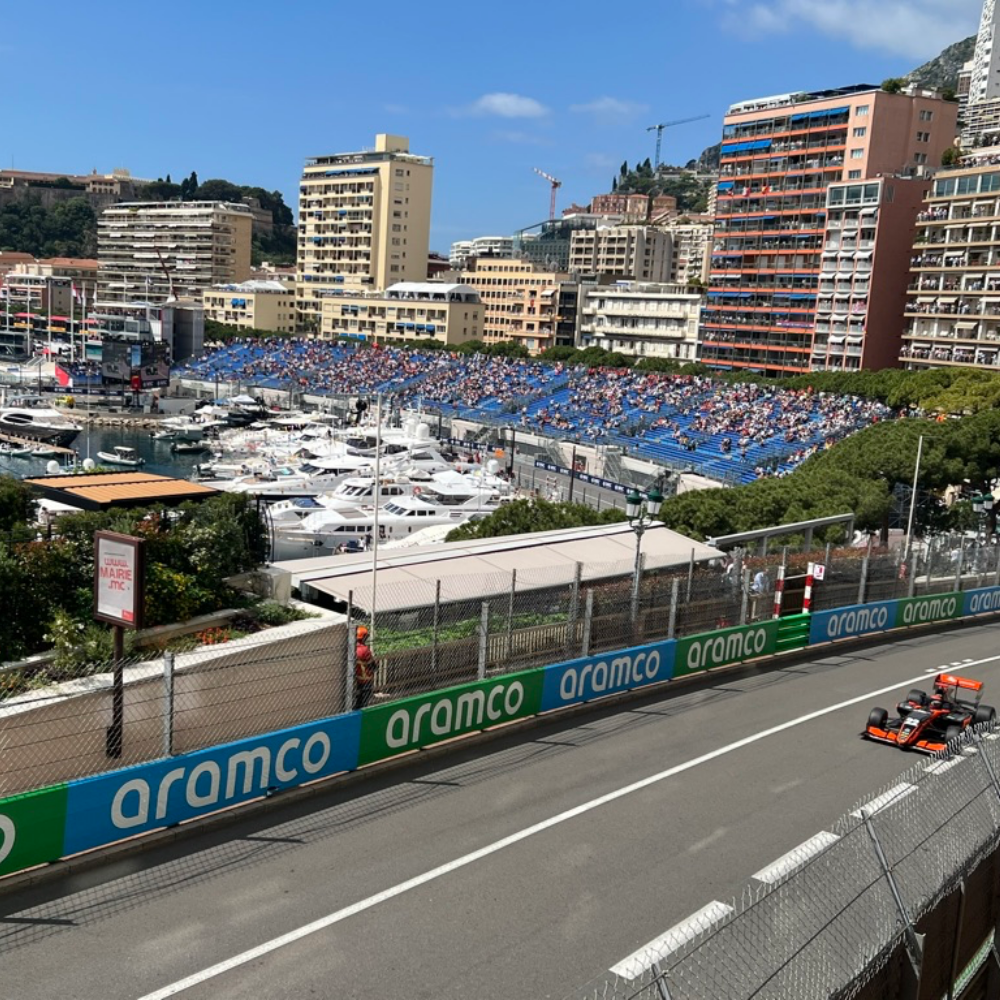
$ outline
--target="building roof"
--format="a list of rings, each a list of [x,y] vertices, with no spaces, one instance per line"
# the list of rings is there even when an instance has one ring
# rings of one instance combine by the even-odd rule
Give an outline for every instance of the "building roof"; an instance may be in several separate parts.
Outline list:
[[[9,251],[0,251],[0,263],[17,262],[34,262],[35,258],[30,254],[21,252]]]
[[[46,476],[24,480],[27,484],[45,498],[63,503],[82,510],[104,510],[116,507],[137,507],[155,503],[174,504],[189,500],[196,500],[219,494],[218,490],[199,483],[141,472],[115,472],[80,475],[64,475]]]
[[[432,282],[398,282],[387,287],[386,294],[391,292],[403,295],[429,296],[446,294],[458,292],[478,296],[478,291],[469,285],[458,283]]]
[[[270,279],[251,279],[241,283],[229,284],[221,284],[213,286],[215,290],[250,293],[261,292],[291,292],[281,281]]]
[[[99,261],[95,259],[63,257],[53,257],[51,258],[39,258],[38,263],[55,266],[61,266],[91,269],[97,269],[99,265]]]
[[[442,602],[478,600],[510,593],[513,570],[517,570],[516,587],[521,593],[571,584],[580,563],[583,583],[629,576],[634,565],[636,538],[628,523],[621,523],[433,545],[420,549],[379,549],[376,612],[397,611],[434,605],[437,580]],[[372,613],[372,553],[274,563],[277,568],[291,572],[293,587],[312,588],[345,603],[350,595],[354,608]],[[656,523],[643,534],[642,545],[647,570],[678,567],[722,557],[721,551],[686,537]]]

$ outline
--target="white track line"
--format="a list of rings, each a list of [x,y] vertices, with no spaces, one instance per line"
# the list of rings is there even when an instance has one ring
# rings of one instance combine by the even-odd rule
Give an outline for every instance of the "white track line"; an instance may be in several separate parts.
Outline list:
[[[821,831],[752,876],[756,880],[769,884],[777,882],[840,839],[838,835],[825,831]]]
[[[871,816],[893,804],[916,790],[916,786],[904,782],[894,786],[849,814],[856,818],[862,818],[863,812]]]
[[[517,843],[677,775],[788,730],[848,707],[870,701],[876,697],[913,684],[924,678],[922,674],[810,713],[747,737],[613,791],[542,821],[486,846],[273,939],[143,996],[138,1000],[164,1000],[260,958],[416,888],[474,863]],[[999,655],[974,661],[974,665],[1000,660]]]
[[[634,980],[651,968],[654,962],[660,962],[678,949],[692,940],[710,926],[718,922],[734,911],[734,906],[717,901],[713,901],[612,967],[609,971],[616,976],[628,980]]]

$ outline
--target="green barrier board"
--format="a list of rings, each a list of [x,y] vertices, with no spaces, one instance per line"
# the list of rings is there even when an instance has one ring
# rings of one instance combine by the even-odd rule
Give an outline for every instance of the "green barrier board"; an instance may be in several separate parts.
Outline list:
[[[63,784],[0,800],[0,876],[59,859],[62,855],[67,806],[67,785]]]
[[[544,677],[544,667],[438,691],[385,705],[363,709],[359,764],[366,764],[506,722],[536,714],[540,711]]]
[[[678,640],[674,672],[674,678],[692,674],[718,667],[772,654],[776,651],[779,621],[769,620],[764,622],[706,633]]]

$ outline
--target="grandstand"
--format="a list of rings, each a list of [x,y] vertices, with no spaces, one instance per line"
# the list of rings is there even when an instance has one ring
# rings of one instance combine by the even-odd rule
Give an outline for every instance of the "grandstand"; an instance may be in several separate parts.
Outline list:
[[[174,370],[177,378],[205,381],[238,381],[249,388],[302,391],[321,396],[387,395],[399,407],[415,407],[480,422],[524,427],[554,438],[619,447],[636,456],[675,469],[686,469],[723,482],[750,482],[764,475],[783,475],[817,451],[876,421],[892,418],[892,411],[878,402],[852,397],[744,383],[730,384],[702,376],[668,374],[628,369],[594,369],[475,355],[411,351],[393,348],[364,349],[309,340],[278,339],[243,341],[214,349]]]

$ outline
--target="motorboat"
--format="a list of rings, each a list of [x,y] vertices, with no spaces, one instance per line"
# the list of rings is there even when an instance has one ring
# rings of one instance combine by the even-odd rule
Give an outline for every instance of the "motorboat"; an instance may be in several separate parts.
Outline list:
[[[41,442],[56,447],[68,447],[80,434],[82,427],[52,407],[40,396],[16,397],[0,409],[0,434]]]
[[[113,447],[112,451],[97,451],[97,457],[105,464],[133,467],[137,467],[145,464],[145,459],[141,457],[133,447],[119,445]]]
[[[345,479],[331,492],[316,496],[306,495],[278,501],[267,505],[267,517],[272,526],[294,526],[310,515],[321,511],[346,510],[358,507],[384,503],[397,498],[421,493],[422,481],[405,477],[382,477],[377,490],[374,476],[353,476]]]
[[[333,554],[352,541],[367,547],[377,530],[380,541],[398,539],[433,525],[449,525],[456,527],[469,521],[488,516],[510,498],[507,483],[502,490],[485,483],[481,488],[470,482],[463,481],[462,485],[437,483],[424,485],[419,494],[400,497],[383,505],[377,512],[373,505],[317,511],[304,518],[297,524],[274,524],[271,531],[273,560],[306,558]]]
[[[175,440],[171,445],[170,451],[175,454],[201,454],[210,449],[210,445],[203,440],[198,440],[194,441],[188,440]]]

